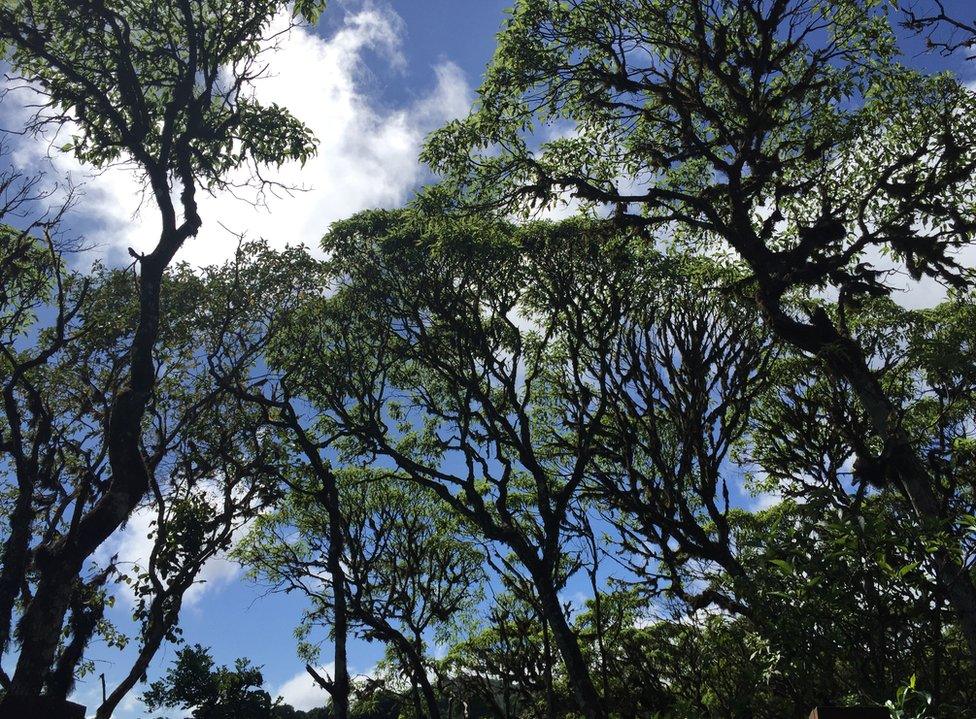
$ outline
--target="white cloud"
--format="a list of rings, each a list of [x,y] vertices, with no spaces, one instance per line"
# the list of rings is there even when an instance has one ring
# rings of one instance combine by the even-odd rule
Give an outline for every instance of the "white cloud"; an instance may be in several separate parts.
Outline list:
[[[275,691],[271,692],[272,696],[280,698],[286,703],[299,710],[307,711],[311,709],[326,706],[330,700],[328,693],[316,684],[307,671],[303,669],[287,680]],[[349,669],[351,678],[354,683],[376,678],[378,674],[378,668],[376,664],[363,671],[358,671],[353,666]],[[319,674],[330,678],[334,676],[335,663],[331,662],[315,669]]]
[[[433,69],[435,84],[430,93],[404,108],[381,108],[369,98],[363,55],[368,50],[385,59],[394,70],[405,64],[399,48],[404,23],[392,10],[369,3],[356,12],[348,13],[339,29],[327,40],[305,29],[295,29],[280,41],[280,49],[270,56],[268,75],[256,84],[256,96],[264,102],[281,104],[311,128],[319,142],[317,155],[302,167],[295,162],[265,174],[270,178],[303,191],[266,198],[267,207],[256,206],[225,193],[199,200],[203,225],[198,237],[189,241],[177,258],[201,265],[227,258],[237,242],[224,228],[253,237],[264,237],[277,247],[304,243],[314,248],[330,223],[366,208],[402,205],[425,176],[417,157],[424,137],[431,129],[467,111],[472,94],[458,66],[446,61]],[[159,227],[150,201],[139,210],[140,186],[132,171],[115,167],[94,175],[70,156],[58,155],[53,159],[57,174],[68,172],[76,179],[85,176],[85,200],[74,210],[85,221],[87,241],[97,244],[102,255],[121,258],[129,246],[143,252],[154,245]],[[21,143],[14,159],[26,166],[36,165],[49,149],[49,139]],[[28,103],[26,93],[11,93],[5,105],[18,98]],[[16,121],[8,106],[4,125]]]
[[[892,299],[907,309],[919,309],[932,307],[947,299],[947,288],[931,277],[923,277],[920,281],[913,280],[905,269],[903,263],[883,254],[877,247],[871,247],[865,254],[865,258],[875,269],[885,273],[883,280],[893,288]],[[953,252],[949,255],[964,268],[976,268],[976,247],[969,245],[961,249]]]
[[[782,494],[773,490],[772,492],[763,492],[753,495],[748,505],[748,509],[755,512],[764,511],[782,502],[784,498]]]
[[[329,702],[329,694],[316,683],[304,669],[280,685],[276,693],[283,701],[296,709],[306,711],[314,708],[323,707]],[[317,668],[318,674],[332,676],[334,672],[334,663],[330,663],[322,667]]]
[[[152,523],[156,512],[150,507],[141,507],[133,513],[123,529],[118,530],[105,541],[96,552],[95,560],[104,565],[113,555],[117,555],[119,569],[123,572],[130,572],[137,565],[143,572],[146,568],[153,546],[153,540],[150,536],[153,529]],[[226,553],[220,553],[206,562],[197,576],[195,582],[184,594],[183,603],[184,607],[194,607],[208,591],[213,591],[230,583],[241,574],[241,566],[227,558]],[[118,590],[128,606],[134,606],[135,598],[132,588],[125,584],[118,584]]]

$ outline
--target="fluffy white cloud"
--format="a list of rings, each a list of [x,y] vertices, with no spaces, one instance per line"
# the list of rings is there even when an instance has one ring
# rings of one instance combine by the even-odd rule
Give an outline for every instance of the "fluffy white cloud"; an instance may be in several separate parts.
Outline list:
[[[365,208],[400,206],[425,177],[417,158],[423,138],[431,129],[467,111],[472,94],[458,66],[446,61],[433,69],[434,86],[430,93],[404,108],[381,108],[368,94],[369,75],[362,60],[367,51],[384,58],[394,70],[405,64],[400,51],[402,21],[391,9],[368,3],[355,12],[348,13],[337,31],[327,39],[305,29],[295,29],[279,41],[280,48],[270,56],[268,74],[256,84],[256,96],[264,102],[283,105],[312,129],[319,143],[317,156],[303,166],[292,162],[266,176],[301,191],[265,196],[266,206],[253,204],[254,193],[243,192],[243,200],[226,193],[201,198],[200,207],[204,223],[198,237],[187,243],[178,258],[199,265],[227,258],[237,243],[231,232],[263,237],[277,246],[305,243],[314,248],[330,223]],[[124,257],[128,246],[141,251],[154,245],[159,225],[149,201],[140,208],[140,186],[135,175],[125,168],[111,168],[95,175],[68,156],[58,155],[53,159],[56,174],[70,173],[76,181],[84,177],[85,197],[75,210],[86,229],[86,238],[107,258]],[[50,148],[50,137],[45,141],[23,141],[17,149],[15,160],[24,167],[36,166]],[[8,95],[5,125],[17,122],[8,105],[19,97],[29,103],[26,91]]]
[[[155,515],[151,508],[145,506],[133,513],[124,528],[116,531],[98,550],[94,558],[100,563],[105,563],[113,556],[118,556],[118,567],[124,572],[135,566],[145,570],[153,545],[150,535],[153,528],[151,523]],[[183,602],[185,607],[192,607],[198,603],[206,592],[214,590],[226,585],[238,577],[241,571],[240,565],[228,559],[225,553],[220,553],[206,562],[196,577],[196,582],[185,593]],[[132,606],[136,598],[129,585],[119,584],[119,592],[128,605]]]
[[[307,711],[314,708],[323,707],[329,702],[329,694],[319,686],[304,669],[285,681],[276,691],[271,692],[273,696],[281,698],[284,702],[299,710]],[[364,671],[359,671],[354,667],[350,667],[350,673],[353,682],[360,682],[369,679],[375,679],[377,674],[377,666],[373,665]],[[334,661],[315,669],[320,675],[332,677],[334,673]]]
[[[315,683],[311,676],[303,669],[280,686],[276,693],[283,701],[296,709],[306,711],[311,709],[325,706],[329,700],[328,693]],[[330,663],[317,669],[320,674],[332,676],[334,672],[334,664]]]

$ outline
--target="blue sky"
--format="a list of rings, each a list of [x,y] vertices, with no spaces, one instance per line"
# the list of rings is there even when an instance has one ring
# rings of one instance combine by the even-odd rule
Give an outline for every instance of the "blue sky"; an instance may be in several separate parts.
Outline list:
[[[321,142],[319,157],[303,169],[285,168],[282,179],[305,186],[305,191],[269,200],[265,212],[230,197],[207,198],[201,205],[206,224],[181,257],[198,264],[224,259],[237,243],[231,231],[263,236],[277,246],[302,242],[314,245],[331,222],[364,208],[401,205],[429,177],[415,159],[425,133],[467,110],[490,55],[509,0],[379,0],[364,2],[334,0],[314,33],[299,32],[287,40],[259,91],[267,99],[281,102],[312,127]],[[246,582],[235,565],[218,561],[206,569],[207,584],[195,591],[181,621],[185,640],[210,646],[218,663],[229,663],[241,655],[263,666],[267,687],[301,709],[324,703],[325,694],[313,688],[295,654],[292,633],[303,603],[298,597],[266,596],[266,589]],[[114,263],[124,256],[128,246],[139,248],[155,241],[152,208],[139,212],[138,184],[123,168],[95,176],[68,157],[45,158],[46,144],[21,141],[14,159],[24,166],[46,165],[51,178],[68,174],[85,185],[86,199],[72,216],[73,229],[98,246],[93,255]],[[127,655],[100,649],[95,656],[97,674],[80,683],[75,697],[93,709],[100,694],[97,673],[105,672],[109,685],[128,668]],[[976,77],[976,63],[923,55],[913,61],[929,69],[952,68],[970,80]],[[126,535],[113,539],[105,550],[136,558],[143,549],[137,519]],[[381,648],[356,642],[350,654],[353,671],[367,672],[381,655]],[[0,111],[0,126],[15,129],[20,116],[10,97]],[[125,718],[146,716],[136,699],[137,689],[116,715]],[[158,654],[151,677],[172,660],[175,651],[171,645]],[[124,597],[111,612],[111,618],[125,625],[129,607]],[[953,0],[948,8],[965,15],[971,0]]]
[[[237,239],[224,229],[265,237],[277,245],[304,243],[314,246],[331,222],[368,207],[401,205],[429,177],[416,160],[424,134],[467,110],[504,17],[505,2],[499,0],[353,1],[333,0],[314,33],[295,32],[272,61],[270,75],[257,89],[264,99],[281,102],[312,127],[320,141],[319,156],[301,171],[286,169],[285,176],[306,188],[292,197],[269,198],[267,211],[255,211],[250,205],[227,196],[203,200],[204,228],[181,257],[198,265],[222,260],[232,252]],[[313,686],[295,653],[293,631],[303,605],[300,597],[266,596],[266,588],[245,581],[236,565],[218,560],[204,570],[207,583],[193,590],[181,621],[185,640],[210,646],[218,663],[229,663],[242,655],[263,666],[267,687],[301,709],[325,704],[325,694]],[[49,142],[20,139],[15,147],[14,162],[26,168],[43,167],[51,180],[68,176],[81,185],[86,198],[69,217],[69,229],[97,245],[89,259],[98,257],[112,264],[124,261],[127,247],[149,245],[157,234],[151,206],[140,209],[138,183],[128,171],[116,168],[96,175],[67,156],[47,157]],[[98,674],[105,673],[109,691],[131,664],[131,653],[95,647],[95,674],[79,682],[74,698],[94,710],[101,696]],[[107,557],[118,551],[122,559],[137,560],[147,550],[145,518],[135,517],[123,534],[110,540],[100,553]],[[368,672],[382,654],[381,648],[357,642],[351,650],[352,671]],[[17,104],[28,99],[13,93],[0,105],[0,128],[16,129],[23,115]],[[115,715],[124,718],[147,716],[136,696],[144,687],[138,686]],[[131,606],[124,593],[108,615],[124,629],[130,626]],[[162,648],[150,672],[150,680],[174,658],[173,645]],[[330,649],[326,646],[322,663],[329,662]]]

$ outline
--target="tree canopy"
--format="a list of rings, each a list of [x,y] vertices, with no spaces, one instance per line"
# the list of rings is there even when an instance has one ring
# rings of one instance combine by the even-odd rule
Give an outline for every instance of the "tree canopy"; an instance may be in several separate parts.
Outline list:
[[[11,161],[0,168],[0,587],[0,715],[36,715],[66,707],[78,678],[94,671],[94,649],[125,649],[125,666],[93,714],[109,719],[136,688],[149,712],[187,712],[195,719],[767,718],[807,716],[814,705],[871,705],[913,719],[967,717],[976,702],[976,284],[968,257],[976,230],[976,93],[957,73],[923,71],[902,49],[917,34],[935,54],[972,50],[976,29],[937,0],[901,7],[877,0],[514,0],[471,112],[430,134],[421,157],[438,176],[403,208],[363,210],[283,249],[243,236],[229,261],[199,268],[180,263],[182,249],[202,232],[201,195],[274,187],[262,168],[310,159],[318,145],[303,120],[253,90],[291,30],[318,20],[323,2],[19,0],[0,6],[0,49],[12,75],[36,98],[23,130],[93,168],[133,167],[159,221],[159,236],[126,267],[81,263],[90,247],[61,231],[84,194],[55,191]],[[291,641],[310,681],[328,696],[321,708],[301,712],[271,694],[257,656],[225,666],[179,622],[188,594],[215,556],[242,564],[248,580],[302,599]],[[105,552],[110,540],[145,525],[149,550],[137,567]],[[925,308],[901,301],[904,281],[939,283],[945,293]],[[376,644],[383,659],[362,675],[354,652]],[[167,643],[179,647],[166,669],[153,660]],[[120,627],[117,599],[125,595],[132,622]]]

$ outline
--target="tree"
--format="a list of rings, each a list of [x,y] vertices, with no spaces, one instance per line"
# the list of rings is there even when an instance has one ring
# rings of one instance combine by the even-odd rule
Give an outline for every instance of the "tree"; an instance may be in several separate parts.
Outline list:
[[[841,605],[850,594],[864,594],[861,603],[888,603],[874,615],[895,618],[895,626],[879,626],[867,617],[854,620],[851,627],[866,628],[865,643],[876,654],[895,654],[896,648],[936,641],[942,650],[932,649],[931,659],[903,659],[904,663],[918,662],[907,674],[916,673],[933,690],[935,707],[966,703],[953,693],[961,683],[944,683],[939,666],[959,640],[957,623],[952,620],[947,604],[949,593],[939,574],[934,548],[953,541],[956,561],[969,573],[974,567],[974,548],[970,537],[959,542],[903,520],[913,509],[878,473],[877,467],[860,459],[868,454],[869,420],[849,385],[818,373],[815,360],[801,355],[784,355],[771,370],[772,381],[754,409],[749,453],[770,486],[803,503],[819,534],[838,537],[852,546],[835,559],[850,565],[844,576],[875,575],[829,601],[824,595],[825,607]],[[936,481],[934,488],[945,521],[967,525],[973,513],[971,436],[972,432],[972,300],[969,294],[955,294],[938,306],[924,310],[907,310],[883,297],[848,315],[849,330],[866,349],[879,380],[902,406],[902,425]],[[884,677],[873,682],[890,694],[900,677],[885,676],[890,664],[873,659],[863,675]],[[903,628],[914,634],[911,640],[888,639]],[[813,574],[825,577],[833,572],[826,566]],[[825,553],[811,548],[811,559]]]
[[[481,552],[459,538],[459,520],[433,497],[406,488],[398,477],[350,470],[339,470],[343,568],[341,591],[353,630],[366,639],[382,641],[423,699],[422,716],[440,718],[440,702],[428,677],[430,661],[425,646],[432,632],[443,632],[476,602],[481,575]],[[302,622],[301,635],[306,637],[319,625],[331,625],[335,614],[333,581],[329,565],[332,514],[310,493],[294,492],[277,512],[260,517],[236,553],[254,575],[285,591],[300,590],[313,601]],[[332,694],[331,681],[320,676],[309,665],[308,672]],[[306,644],[305,659],[314,659]]]
[[[261,318],[251,310],[255,302],[271,301],[285,307],[293,287],[270,288],[260,284],[257,278],[276,265],[294,263],[295,253],[273,253],[260,243],[242,244],[235,259],[224,266],[194,272],[183,265],[168,273],[163,286],[177,318],[178,346],[164,321],[156,354],[162,366],[157,380],[163,391],[151,407],[152,429],[145,438],[153,476],[149,498],[139,509],[153,512],[151,535],[153,547],[144,567],[137,567],[124,579],[136,596],[135,618],[141,622],[140,653],[129,672],[98,709],[97,717],[108,717],[146,671],[161,642],[178,638],[178,621],[183,595],[196,581],[203,564],[220,552],[226,552],[242,526],[280,498],[280,476],[290,461],[281,435],[262,426],[260,410],[224,390],[211,374],[212,363],[227,344],[226,334],[240,337]],[[247,353],[238,359],[245,364],[257,360]],[[192,309],[207,304],[206,312]],[[103,316],[101,326],[109,326]]]
[[[573,709],[575,702],[565,679],[565,673],[553,667],[552,657],[547,655],[544,633],[548,627],[541,618],[536,602],[526,602],[508,591],[495,597],[484,613],[486,620],[475,625],[468,634],[457,639],[439,664],[440,684],[451,708],[463,707],[462,716],[482,716],[504,719],[511,717],[546,717],[561,716]]]
[[[648,716],[671,710],[674,697],[669,690],[665,664],[660,659],[669,646],[681,646],[681,637],[685,630],[672,626],[655,612],[649,602],[660,602],[662,597],[652,597],[639,579],[630,587],[613,584],[602,587],[598,603],[594,595],[575,619],[579,633],[587,642],[587,653],[605,666],[604,695],[612,713],[623,717]],[[697,619],[693,611],[680,618],[691,627]],[[688,656],[685,661],[693,662],[699,659]]]
[[[202,226],[196,199],[198,190],[215,190],[229,185],[229,172],[242,165],[258,166],[294,158],[304,161],[315,149],[308,130],[282,108],[258,104],[248,91],[260,71],[259,56],[279,29],[271,20],[287,6],[282,2],[241,3],[229,0],[170,3],[131,1],[110,4],[95,0],[78,3],[32,1],[5,3],[0,12],[0,42],[13,69],[37,90],[41,102],[28,130],[70,125],[74,134],[68,148],[82,160],[100,166],[119,161],[129,162],[142,172],[160,216],[161,231],[153,250],[143,255],[132,253],[139,272],[137,307],[125,363],[117,369],[125,380],[112,388],[104,423],[96,429],[108,460],[103,476],[82,478],[85,494],[65,532],[46,537],[37,547],[30,544],[34,506],[19,514],[8,536],[0,585],[9,589],[29,582],[34,586],[18,623],[19,655],[4,703],[40,695],[49,676],[73,590],[86,561],[103,542],[126,521],[153,484],[152,468],[143,451],[142,433],[150,406],[159,397],[155,354],[162,318],[164,273],[179,250]],[[22,461],[18,467],[18,493],[25,505],[45,480]],[[29,458],[32,451],[17,438],[21,415],[8,418],[14,455]],[[60,304],[54,346],[62,347],[73,306]],[[320,4],[302,1],[297,8],[306,19],[314,19]],[[49,346],[27,361],[29,369],[43,365],[52,353]],[[9,393],[31,393],[20,369]],[[0,626],[9,627],[13,619],[4,600]]]
[[[47,696],[65,699],[77,673],[85,670],[84,648],[98,634],[111,645],[127,642],[102,617],[124,581],[135,597],[134,618],[139,626],[138,647],[132,667],[96,712],[106,718],[145,672],[161,642],[178,637],[178,619],[183,596],[195,582],[205,562],[228,547],[235,532],[278,495],[275,479],[267,470],[281,464],[281,444],[272,433],[255,433],[254,410],[222,392],[209,376],[207,354],[229,320],[223,309],[243,303],[239,294],[226,295],[217,275],[201,276],[183,267],[164,276],[163,291],[180,319],[162,318],[155,355],[160,362],[156,380],[163,390],[152,403],[139,443],[151,474],[150,493],[135,509],[149,517],[152,550],[142,566],[121,566],[116,558],[89,569],[72,585],[66,631],[62,635],[44,688]],[[134,283],[128,273],[98,270],[85,278],[44,261],[58,256],[28,237],[38,262],[33,269],[51,272],[58,282],[21,282],[13,271],[9,287],[25,289],[8,295],[9,332],[0,343],[4,367],[12,370],[6,379],[3,436],[17,439],[3,447],[5,461],[29,469],[37,484],[25,496],[12,491],[2,510],[9,547],[19,527],[34,534],[39,547],[74,532],[83,508],[105,491],[109,470],[104,430],[110,399],[123,383],[136,305]],[[38,318],[50,301],[46,287],[59,294],[55,303],[76,308],[68,319],[46,327]],[[30,555],[23,556],[25,579],[6,595],[27,605],[31,600],[32,564]],[[27,334],[41,338],[44,362],[36,362],[38,348],[20,340]],[[190,312],[207,300],[213,304],[209,312]],[[9,569],[15,557],[5,554]]]
[[[736,555],[729,518],[739,467],[734,450],[745,439],[752,404],[767,382],[768,367],[778,351],[747,300],[717,289],[731,283],[735,272],[708,261],[657,256],[653,266],[634,273],[645,281],[619,284],[623,295],[614,301],[622,309],[606,348],[578,343],[566,360],[607,399],[607,417],[600,427],[598,458],[587,486],[596,510],[613,526],[621,560],[646,581],[649,594],[665,591],[700,609],[713,604],[736,614],[749,609],[715,590],[709,579],[715,569],[748,582],[747,572]],[[572,403],[573,390],[557,384],[552,392]],[[582,305],[582,314],[594,311],[592,305]],[[600,597],[594,586],[594,602]]]
[[[10,637],[11,619],[21,583],[29,567],[35,478],[42,465],[51,465],[52,454],[45,446],[54,419],[41,404],[41,395],[27,377],[32,369],[43,364],[67,342],[65,329],[77,315],[87,295],[88,286],[66,270],[62,257],[65,247],[56,240],[61,211],[51,216],[29,214],[33,204],[46,200],[39,176],[29,176],[8,168],[0,176],[0,334],[2,356],[4,410],[0,426],[0,454],[6,471],[14,471],[16,486],[15,499],[5,507],[5,538],[2,569],[0,573],[0,648],[5,648]],[[54,330],[43,335],[36,352],[18,351],[18,342],[32,326],[53,296],[55,309]],[[6,144],[0,146],[0,156],[7,158]],[[26,437],[21,419],[28,414]],[[21,228],[10,225],[20,219]]]
[[[770,353],[770,342],[742,301],[718,296],[715,289],[735,272],[707,263],[653,252],[631,232],[601,222],[538,223],[523,227],[435,218],[413,211],[365,214],[335,227],[327,241],[336,294],[294,315],[295,331],[271,349],[274,362],[320,413],[321,434],[335,437],[344,456],[364,463],[391,460],[405,478],[432,491],[485,537],[523,601],[536,603],[558,649],[584,712],[601,713],[601,701],[557,593],[595,550],[587,516],[596,507],[612,519],[626,554],[641,547],[648,579],[660,570],[646,567],[660,560],[672,592],[704,606],[730,598],[712,589],[693,599],[684,586],[700,584],[686,574],[691,563],[747,576],[737,562],[726,517],[730,507],[726,476],[730,449],[746,432],[749,405],[758,391]]]
[[[755,609],[746,626],[762,639],[769,656],[777,658],[769,687],[800,714],[816,703],[884,703],[912,675],[935,695],[934,709],[947,716],[964,715],[974,685],[968,679],[971,660],[942,589],[931,581],[932,575],[926,568],[927,543],[921,533],[904,529],[909,511],[896,495],[866,497],[855,522],[817,498],[802,505],[789,500],[766,511],[735,516],[736,536],[743,558],[752,573],[752,591],[745,596]]]
[[[320,436],[320,426],[306,420],[306,409],[292,376],[269,363],[268,349],[279,342],[279,333],[294,322],[292,315],[301,308],[314,302],[326,284],[324,267],[301,248],[279,254],[264,252],[258,254],[243,273],[235,271],[229,275],[231,287],[238,287],[233,304],[236,313],[234,319],[225,322],[210,362],[210,372],[223,390],[256,413],[252,429],[257,434],[268,433],[278,438],[288,454],[283,466],[271,468],[276,480],[296,495],[306,495],[327,513],[329,520],[322,525],[328,533],[328,540],[324,547],[332,598],[330,603],[335,653],[335,677],[325,680],[309,667],[309,671],[329,692],[337,719],[349,716],[352,686],[349,674],[346,648],[349,631],[349,615],[345,590],[345,570],[342,564],[344,524],[337,477],[326,454],[332,438]]]
[[[825,4],[808,0],[744,0],[657,2],[524,0],[516,5],[487,74],[476,111],[433,135],[424,155],[461,195],[455,204],[523,211],[571,196],[593,209],[608,208],[619,225],[636,227],[650,240],[712,253],[732,249],[752,272],[745,284],[776,337],[819,359],[825,373],[850,385],[868,420],[874,447],[861,461],[879,465],[887,482],[898,487],[912,506],[917,524],[948,540],[932,546],[934,563],[974,655],[976,651],[976,584],[956,559],[967,528],[941,514],[934,477],[902,424],[903,406],[878,380],[864,347],[849,333],[844,317],[860,300],[893,292],[881,255],[915,279],[926,277],[957,287],[969,285],[969,272],[955,261],[954,252],[971,242],[976,221],[973,212],[973,93],[948,75],[923,76],[898,64],[895,38],[881,2],[854,0]],[[837,293],[836,312],[797,308],[794,295],[829,289]],[[572,131],[533,149],[534,132],[546,123],[571,123]]]
[[[236,659],[233,670],[225,666],[216,667],[209,650],[198,644],[182,648],[162,679],[154,682],[141,697],[151,712],[159,708],[173,708],[192,709],[192,719],[269,719],[275,707],[268,692],[262,689],[263,677],[259,668],[255,667],[246,659]]]
[[[598,227],[538,225],[520,232],[504,223],[440,225],[412,212],[373,212],[336,225],[326,242],[337,287],[335,295],[295,316],[294,334],[274,350],[273,359],[322,413],[323,435],[343,438],[349,456],[365,463],[381,456],[393,462],[404,477],[433,492],[488,540],[512,553],[535,587],[547,622],[587,716],[601,716],[600,703],[557,594],[576,565],[569,557],[579,533],[570,523],[570,509],[596,456],[596,431],[603,415],[602,400],[581,383],[575,405],[552,408],[548,396],[549,372],[567,371],[554,349],[570,335],[580,341],[606,342],[614,316],[612,306],[594,327],[576,325],[571,306],[606,284],[622,280],[611,271],[626,260],[601,251],[603,237]],[[586,240],[565,252],[559,242],[581,233]]]
[[[976,20],[950,15],[942,0],[933,0],[921,7],[913,3],[906,4],[902,9],[904,16],[902,24],[905,28],[918,35],[924,35],[926,47],[937,51],[944,56],[949,56],[960,50],[972,51],[976,43]],[[976,55],[970,54],[967,59],[975,59]]]

